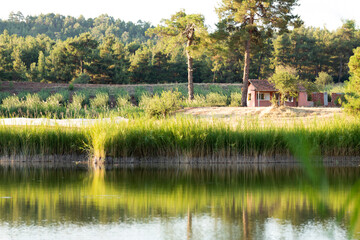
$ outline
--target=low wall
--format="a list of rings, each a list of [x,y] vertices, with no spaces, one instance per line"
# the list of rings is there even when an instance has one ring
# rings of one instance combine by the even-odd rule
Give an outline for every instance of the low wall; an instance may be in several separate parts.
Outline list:
[[[324,106],[324,93],[316,92],[317,93],[312,93],[312,102],[313,102],[315,107],[318,106]]]
[[[344,99],[344,94],[342,93],[332,93],[331,96],[331,102],[329,102],[329,106],[332,107],[339,107],[341,106]]]

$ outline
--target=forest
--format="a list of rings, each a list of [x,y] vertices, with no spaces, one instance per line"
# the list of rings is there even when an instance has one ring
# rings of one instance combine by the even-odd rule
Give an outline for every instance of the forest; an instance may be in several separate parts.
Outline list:
[[[160,34],[152,24],[140,20],[136,23],[123,21],[107,15],[102,15],[96,18],[73,17],[50,13],[45,15],[25,16],[20,12],[11,12],[7,20],[0,20],[0,80],[63,83],[109,83],[113,84],[164,83],[175,83],[187,82],[188,72],[186,53],[186,44],[170,44],[162,39]],[[249,78],[266,79],[273,74],[277,65],[286,65],[296,69],[301,80],[314,81],[320,72],[326,72],[332,76],[335,82],[343,82],[349,79],[348,63],[354,49],[360,46],[360,31],[353,20],[346,20],[341,27],[333,31],[323,28],[306,27],[301,22],[283,31],[270,34],[259,32],[252,38],[253,43]],[[241,83],[243,78],[244,54],[245,46],[238,37],[240,33],[227,22],[222,19],[211,32],[204,24],[202,38],[204,43],[194,56],[193,75],[194,82],[201,83]],[[168,21],[174,20],[174,15]]]

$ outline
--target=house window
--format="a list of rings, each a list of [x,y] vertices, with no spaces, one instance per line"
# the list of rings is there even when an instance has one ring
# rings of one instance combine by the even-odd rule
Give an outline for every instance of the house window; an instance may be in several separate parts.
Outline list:
[[[251,93],[249,93],[248,96],[248,101],[251,101]]]
[[[259,96],[259,100],[270,100],[270,93],[260,93]]]
[[[287,96],[286,99],[287,102],[294,102],[294,97]]]
[[[270,93],[265,93],[264,96],[264,100],[270,100]]]

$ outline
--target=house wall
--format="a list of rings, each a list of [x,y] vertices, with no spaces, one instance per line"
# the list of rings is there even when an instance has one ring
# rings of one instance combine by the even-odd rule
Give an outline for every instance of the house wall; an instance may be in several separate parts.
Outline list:
[[[250,94],[251,94],[251,98],[250,102],[249,99],[247,102],[247,106],[250,107],[255,107],[256,93],[254,86],[251,83],[248,88],[248,95]],[[248,100],[248,96],[247,97]]]
[[[306,92],[299,92],[298,101],[298,106],[301,107],[308,107],[312,105],[311,102],[310,103],[307,99],[308,96]]]
[[[293,102],[291,102],[285,101],[285,106],[294,107],[295,107],[297,106],[295,98]]]
[[[332,107],[340,107],[341,105],[337,99],[340,98],[341,100],[344,96],[344,94],[342,93],[332,93],[331,96],[331,102],[329,102],[329,106]]]
[[[266,91],[268,92],[262,91],[260,92],[256,91],[252,85],[250,85],[248,90],[248,94],[251,94],[251,99],[252,100],[248,101],[248,106],[251,107],[268,107],[272,105],[270,101],[271,100],[273,96],[273,92]],[[270,94],[270,100],[265,100],[258,100],[258,93],[264,93],[264,94],[268,93]]]
[[[324,93],[320,93],[319,92],[315,93],[312,93],[312,101],[314,102],[314,106],[324,106]]]

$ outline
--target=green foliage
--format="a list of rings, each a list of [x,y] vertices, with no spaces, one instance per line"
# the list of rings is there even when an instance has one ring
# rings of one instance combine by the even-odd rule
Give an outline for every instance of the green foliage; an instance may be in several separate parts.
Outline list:
[[[146,88],[141,86],[137,86],[134,88],[134,92],[135,98],[139,103],[143,95],[149,94],[147,93],[149,92],[145,89]]]
[[[226,106],[227,104],[227,96],[223,95],[219,93],[212,92],[206,95],[206,102],[208,106]]]
[[[120,108],[124,108],[132,106],[131,102],[130,104],[130,99],[129,95],[120,95],[117,97],[116,104],[117,102],[117,107]]]
[[[9,97],[10,94],[7,92],[0,92],[0,105],[4,99],[8,97]]]
[[[208,106],[206,99],[207,98],[203,95],[195,94],[194,97],[195,98],[191,101],[187,100],[182,103],[184,106],[185,107],[203,107]]]
[[[47,107],[51,109],[55,109],[59,107],[60,107],[60,105],[63,100],[63,95],[59,94],[61,93],[57,93],[55,94],[50,96],[46,99],[46,103]]]
[[[355,114],[359,114],[360,112],[360,47],[354,50],[354,54],[350,59],[349,65],[350,71],[352,75],[350,79],[350,81],[346,82],[345,87],[345,98],[347,102],[344,106],[347,111]]]
[[[100,92],[95,95],[95,98],[91,99],[90,100],[90,104],[91,108],[96,109],[102,109],[104,110],[108,108],[109,98],[109,97],[108,93],[102,92]]]
[[[308,95],[310,95],[315,92],[318,92],[319,91],[319,87],[314,83],[310,81],[301,81],[300,80],[299,85],[304,87],[306,90]]]
[[[82,105],[85,99],[85,95],[81,93],[75,93],[72,97],[72,102],[69,104],[69,108],[72,109],[76,111],[80,111],[82,109]]]
[[[67,90],[62,90],[57,93],[59,94],[62,96],[62,100],[65,102],[67,102],[69,100],[70,96],[70,92]]]
[[[143,108],[144,109],[146,114],[150,117],[167,117],[167,116],[180,108],[181,94],[180,92],[169,91],[165,91],[160,94],[162,95],[156,94],[152,97],[148,95],[143,95],[140,101],[140,102],[139,106]]]
[[[87,84],[89,83],[91,79],[89,75],[84,73],[82,74],[81,74],[76,78],[72,81],[70,82],[73,84]]]
[[[6,97],[2,102],[2,106],[6,108],[8,110],[12,109],[13,108],[19,108],[21,105],[21,101],[20,101],[18,96],[8,96],[10,97]]]
[[[279,92],[281,95],[281,105],[285,105],[285,100],[287,96],[297,97],[298,95],[298,91],[299,77],[295,75],[295,71],[292,69],[281,67],[276,68],[276,72],[269,80],[275,87]]]
[[[46,100],[50,95],[51,94],[49,90],[45,90],[43,89],[37,93],[41,100]]]
[[[323,88],[327,85],[335,84],[334,83],[333,79],[328,73],[324,72],[320,72],[317,77],[315,82],[319,87]]]
[[[29,109],[34,109],[41,108],[42,102],[38,94],[28,94],[26,95],[26,99],[23,103],[24,107],[28,108]]]
[[[74,90],[74,86],[73,83],[70,83],[68,87],[69,92],[70,91],[73,91]]]
[[[241,92],[233,92],[231,93],[230,102],[230,106],[233,107],[239,107],[241,106],[241,102],[242,96]]]

